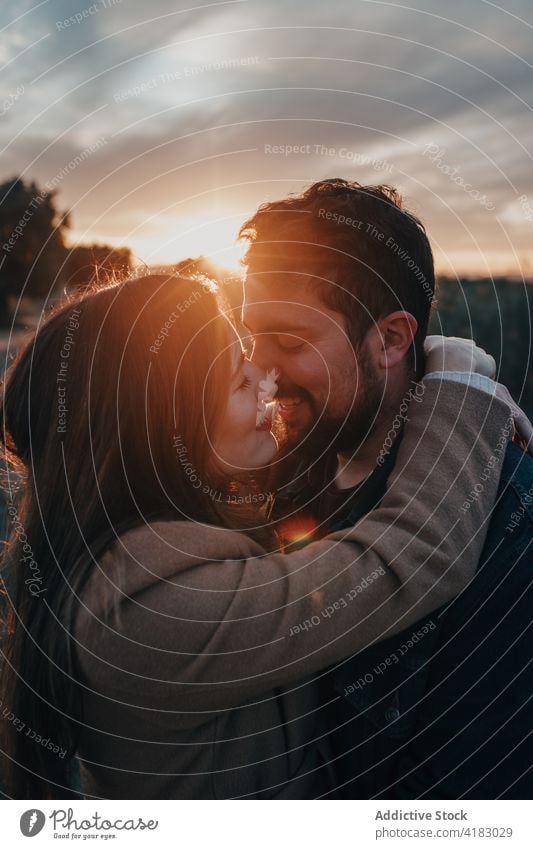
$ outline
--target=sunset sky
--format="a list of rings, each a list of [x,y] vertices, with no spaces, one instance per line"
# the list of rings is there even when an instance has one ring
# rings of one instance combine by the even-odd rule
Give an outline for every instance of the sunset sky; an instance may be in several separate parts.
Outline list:
[[[533,4],[527,0],[509,0],[504,8],[485,0],[409,0],[405,3],[371,0],[233,0],[211,3],[126,0],[2,0],[0,7],[0,61],[3,65],[0,92],[0,180],[19,175],[58,186],[60,207],[72,209],[72,241],[95,241],[130,246],[139,260],[148,263],[172,262],[201,252],[230,267],[238,262],[235,235],[241,222],[262,202],[300,189],[318,179],[335,175],[367,183],[387,182],[401,189],[411,208],[426,222],[441,273],[533,274]]]

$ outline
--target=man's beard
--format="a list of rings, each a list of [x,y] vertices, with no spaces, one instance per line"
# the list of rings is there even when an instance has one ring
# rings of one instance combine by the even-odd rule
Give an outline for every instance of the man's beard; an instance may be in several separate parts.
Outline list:
[[[347,383],[353,382],[354,396],[342,412],[337,413],[330,411],[335,405],[335,398],[329,400],[328,408],[324,409],[324,402],[320,402],[308,393],[303,393],[312,412],[313,422],[304,430],[291,430],[291,425],[287,426],[284,453],[289,449],[313,459],[330,452],[356,452],[373,433],[383,402],[383,387],[367,352],[362,348],[358,350],[357,361],[359,378],[357,382],[355,374],[346,378]]]

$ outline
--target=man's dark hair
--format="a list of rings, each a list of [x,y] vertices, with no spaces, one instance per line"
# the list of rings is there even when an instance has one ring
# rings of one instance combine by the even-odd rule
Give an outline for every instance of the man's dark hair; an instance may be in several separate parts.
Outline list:
[[[301,194],[293,194],[281,200],[265,203],[241,227],[239,237],[248,240],[249,246],[243,261],[251,274],[271,273],[279,279],[279,275],[291,275],[285,282],[302,281],[314,286],[323,303],[346,316],[351,343],[357,349],[375,320],[396,310],[406,310],[416,317],[418,328],[409,356],[408,367],[418,375],[423,372],[423,349],[435,287],[433,256],[424,227],[418,218],[404,208],[401,196],[397,190],[386,185],[370,186],[336,178],[314,183]]]

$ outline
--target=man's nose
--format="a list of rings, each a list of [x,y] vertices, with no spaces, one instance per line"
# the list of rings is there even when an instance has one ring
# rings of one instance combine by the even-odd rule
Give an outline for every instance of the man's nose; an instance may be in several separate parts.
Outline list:
[[[253,364],[264,371],[277,367],[278,367],[278,363],[274,362],[270,351],[269,350],[270,346],[259,337],[254,340],[254,345],[250,359]]]

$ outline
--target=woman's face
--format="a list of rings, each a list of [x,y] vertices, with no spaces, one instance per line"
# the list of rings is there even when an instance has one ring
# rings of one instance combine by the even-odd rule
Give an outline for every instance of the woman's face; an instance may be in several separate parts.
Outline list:
[[[266,374],[246,358],[238,334],[228,321],[230,350],[232,359],[232,375],[225,416],[213,440],[216,464],[228,475],[245,470],[259,469],[272,461],[278,450],[277,442],[268,425],[256,426],[259,384]]]

